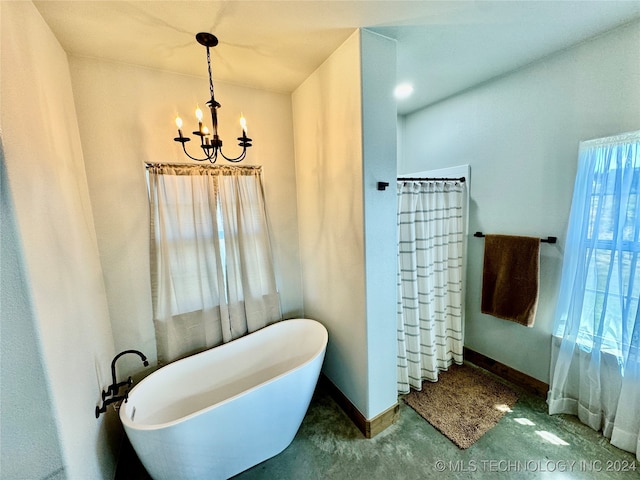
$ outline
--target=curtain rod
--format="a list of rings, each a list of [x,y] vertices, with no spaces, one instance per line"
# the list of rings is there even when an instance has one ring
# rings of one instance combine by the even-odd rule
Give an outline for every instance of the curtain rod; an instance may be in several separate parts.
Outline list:
[[[162,168],[166,167],[175,168],[190,168],[197,169],[195,168],[218,170],[255,170],[262,171],[262,165],[228,165],[224,164],[214,165],[208,163],[204,164],[184,163],[166,163],[144,162],[145,167],[146,169],[153,168]]]
[[[442,178],[434,177],[398,177],[396,181],[456,181],[465,182],[465,177],[452,178],[440,177]]]

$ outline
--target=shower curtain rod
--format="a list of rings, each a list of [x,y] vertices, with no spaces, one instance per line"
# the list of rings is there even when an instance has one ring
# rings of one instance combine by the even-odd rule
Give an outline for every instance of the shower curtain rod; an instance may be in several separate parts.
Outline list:
[[[397,181],[454,181],[465,182],[465,177],[451,178],[422,177],[407,177],[403,178],[399,177],[398,176]],[[384,191],[389,186],[389,182],[377,182],[377,190]]]
[[[423,177],[398,177],[396,181],[456,181],[465,182],[465,177],[451,178]]]

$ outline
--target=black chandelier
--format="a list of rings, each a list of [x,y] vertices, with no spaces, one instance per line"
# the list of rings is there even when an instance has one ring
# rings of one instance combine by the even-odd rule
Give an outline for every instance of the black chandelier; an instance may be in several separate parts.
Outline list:
[[[227,157],[222,151],[223,141],[219,138],[218,131],[217,110],[222,105],[215,100],[210,57],[210,47],[214,47],[218,44],[218,40],[214,35],[204,32],[196,34],[196,40],[202,45],[206,47],[210,94],[211,99],[205,103],[209,107],[211,114],[212,129],[211,133],[203,123],[203,114],[199,107],[196,110],[196,115],[198,122],[198,130],[191,133],[200,138],[200,145],[204,154],[204,158],[198,158],[191,155],[187,152],[186,145],[191,139],[182,135],[182,120],[179,116],[175,119],[178,130],[178,136],[174,140],[181,143],[184,153],[193,160],[198,161],[208,161],[212,163],[216,162],[219,154],[225,159],[230,162],[240,162],[245,158],[247,149],[252,146],[250,138],[246,136],[246,121],[243,115],[240,119],[242,131],[242,136],[237,138],[242,151],[237,157]]]

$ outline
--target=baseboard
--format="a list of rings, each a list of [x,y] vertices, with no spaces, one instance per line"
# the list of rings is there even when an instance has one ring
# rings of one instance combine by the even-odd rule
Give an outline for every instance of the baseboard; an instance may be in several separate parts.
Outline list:
[[[323,387],[324,386],[329,394],[337,403],[366,438],[372,438],[390,426],[398,420],[399,416],[399,404],[397,403],[371,420],[367,420],[364,416],[340,390],[335,384],[322,373],[319,381]]]
[[[546,399],[549,385],[541,381],[490,358],[482,354],[464,347],[464,359],[490,372],[495,374],[532,393]]]

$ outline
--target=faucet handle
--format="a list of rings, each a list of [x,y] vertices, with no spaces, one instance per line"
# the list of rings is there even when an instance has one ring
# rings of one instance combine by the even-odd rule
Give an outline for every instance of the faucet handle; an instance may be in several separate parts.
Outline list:
[[[110,385],[105,392],[105,390],[102,390],[101,395],[103,401],[106,400],[107,397],[111,395],[111,393],[112,385]]]

